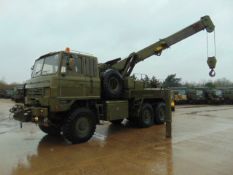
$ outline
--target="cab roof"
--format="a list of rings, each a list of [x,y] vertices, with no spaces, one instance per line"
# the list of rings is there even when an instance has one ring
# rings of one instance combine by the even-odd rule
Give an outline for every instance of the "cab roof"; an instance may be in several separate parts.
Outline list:
[[[37,59],[36,60],[36,61],[45,57],[51,56],[57,54],[61,53],[65,54],[63,53],[67,54],[67,52],[63,51],[57,51],[53,52],[50,52],[46,54],[41,56]],[[94,58],[96,59],[96,57],[92,55],[87,53],[77,52],[70,52],[69,54],[73,55],[77,55],[85,57]]]

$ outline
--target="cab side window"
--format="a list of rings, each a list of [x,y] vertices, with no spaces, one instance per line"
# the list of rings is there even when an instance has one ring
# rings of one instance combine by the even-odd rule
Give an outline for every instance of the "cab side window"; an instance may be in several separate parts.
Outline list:
[[[81,59],[76,55],[74,55],[74,57],[73,55],[71,59],[70,57],[70,68],[73,73],[77,74],[81,74]]]
[[[87,57],[82,57],[81,61],[82,63],[82,74],[89,76],[97,76],[97,60],[95,58]]]
[[[68,56],[69,55],[65,56],[64,56],[62,60],[61,73],[66,73],[70,75],[74,75],[81,74],[81,58],[76,55]]]

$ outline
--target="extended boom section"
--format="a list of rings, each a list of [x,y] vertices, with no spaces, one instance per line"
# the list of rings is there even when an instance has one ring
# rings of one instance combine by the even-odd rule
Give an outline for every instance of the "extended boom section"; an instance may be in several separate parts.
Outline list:
[[[161,52],[171,46],[195,34],[205,29],[209,33],[214,31],[215,27],[209,16],[205,16],[200,19],[200,20],[185,28],[163,39],[162,39],[155,43],[135,53],[130,54],[128,57],[122,60],[115,60],[117,61],[113,64],[108,66],[118,70],[122,75],[124,77],[125,77],[129,76],[133,69],[135,65],[139,62],[144,60],[153,55],[161,55]]]

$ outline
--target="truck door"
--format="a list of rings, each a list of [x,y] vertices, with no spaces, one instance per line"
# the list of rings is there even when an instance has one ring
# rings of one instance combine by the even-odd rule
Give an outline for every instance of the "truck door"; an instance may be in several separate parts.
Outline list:
[[[86,80],[86,96],[88,96],[90,98],[96,98],[97,96],[100,97],[100,82],[97,65],[97,59],[92,57],[83,57],[81,58],[82,66],[82,73],[84,76]]]
[[[61,67],[60,86],[60,96],[63,97],[68,97],[72,99],[80,99],[92,97],[94,98],[99,97],[100,92],[96,94],[95,85],[95,79],[91,74],[90,66],[90,62],[86,57],[77,55],[75,54],[66,54],[62,59]]]

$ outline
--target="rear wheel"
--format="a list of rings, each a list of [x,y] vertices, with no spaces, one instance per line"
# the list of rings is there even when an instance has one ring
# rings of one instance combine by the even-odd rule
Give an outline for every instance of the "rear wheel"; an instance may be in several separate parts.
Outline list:
[[[39,123],[39,127],[41,130],[42,131],[47,134],[50,135],[55,136],[59,136],[61,132],[61,131],[60,127],[52,126],[48,126],[40,125]]]
[[[143,103],[142,109],[140,113],[139,120],[138,118],[138,123],[139,127],[146,128],[144,127],[148,127],[152,125],[153,125],[154,121],[154,116],[153,109],[151,105],[152,104],[146,103],[144,105]]]
[[[91,138],[95,131],[96,127],[96,123],[95,116],[91,110],[86,108],[81,108],[72,112],[65,123],[63,127],[63,136],[68,140],[73,143],[80,143],[85,142]]]
[[[155,123],[158,124],[163,124],[165,122],[166,114],[166,104],[162,102],[160,104],[159,102],[155,109]]]

